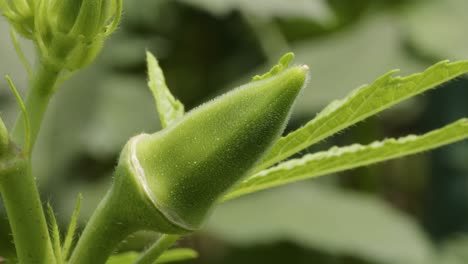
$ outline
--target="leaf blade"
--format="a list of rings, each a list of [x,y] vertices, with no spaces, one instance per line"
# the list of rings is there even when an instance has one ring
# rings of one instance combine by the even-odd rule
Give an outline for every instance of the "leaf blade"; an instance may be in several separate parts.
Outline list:
[[[195,250],[187,248],[179,248],[181,249],[177,249],[169,250],[163,253],[158,259],[155,263],[159,264],[162,263],[168,263],[172,262],[188,260],[197,258],[198,254]]]
[[[68,259],[71,247],[75,234],[78,218],[81,208],[82,196],[83,195],[79,194],[76,205],[71,218],[70,222],[62,248],[62,257],[64,262]]]
[[[297,181],[316,177],[331,173],[350,169],[421,152],[459,141],[468,138],[468,119],[464,118],[459,120],[444,127],[427,133],[420,136],[411,135],[397,139],[387,139],[383,141],[377,141],[368,145],[361,145],[357,144],[339,148],[334,146],[331,150],[305,155],[304,157],[284,162],[272,168],[262,171],[243,181],[224,197],[224,200],[232,199],[246,194],[265,189]]]
[[[0,157],[7,153],[7,149],[9,144],[9,136],[8,131],[1,117],[0,118]]]
[[[413,96],[435,87],[449,80],[468,72],[468,61],[462,61],[451,63],[447,61],[442,61],[430,67],[423,72],[404,77],[392,77],[397,71],[392,71],[377,79],[373,84],[362,86],[354,90],[344,99],[335,101],[330,104],[312,120],[303,127],[281,138],[275,143],[270,151],[255,171],[257,172],[291,156],[296,153],[364,119],[388,108],[400,102]]]
[[[148,74],[149,78],[148,85],[154,97],[162,126],[164,128],[168,126],[177,120],[185,114],[184,105],[178,100],[174,98],[166,84],[165,78],[163,73],[155,56],[151,53],[147,51],[147,60]]]
[[[60,245],[61,243],[60,238],[60,234],[59,230],[54,211],[50,203],[47,203],[47,211],[49,219],[50,230],[52,243],[53,243],[53,249],[57,263],[60,264],[62,263],[62,250]]]
[[[178,249],[174,249],[165,251],[154,263],[157,264],[168,263],[173,262],[193,259],[198,257],[198,253],[192,249],[186,248],[182,248]],[[116,255],[110,257],[106,264],[130,264],[137,260],[140,254],[136,252],[127,252]]]

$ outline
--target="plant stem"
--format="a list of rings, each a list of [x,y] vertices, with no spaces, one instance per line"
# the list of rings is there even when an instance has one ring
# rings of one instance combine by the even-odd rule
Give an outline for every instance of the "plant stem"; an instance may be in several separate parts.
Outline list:
[[[115,209],[121,207],[125,207],[124,203],[115,205],[121,201],[112,197],[114,194],[111,190],[100,203],[97,209],[94,211],[93,215],[87,224],[70,258],[69,264],[104,264],[113,251],[118,245],[122,241],[129,235],[137,230],[125,224],[120,220],[120,216],[125,213]]]
[[[30,128],[31,150],[32,150],[40,129],[43,118],[50,100],[54,92],[55,85],[59,76],[60,71],[50,65],[42,64],[37,72],[33,77],[30,90],[27,97],[26,104],[26,110],[29,116],[30,124]],[[14,127],[12,136],[15,143],[19,146],[23,146],[24,136],[25,131],[24,126],[24,116],[20,115]]]
[[[166,235],[166,234],[161,236],[158,240],[137,259],[133,264],[152,264],[170,247],[178,240],[180,239],[180,235]]]
[[[0,190],[7,213],[12,231],[18,257],[20,263],[43,264],[52,264],[56,263],[48,230],[47,224],[36,183],[31,171],[31,152],[42,122],[44,114],[54,91],[55,84],[60,72],[53,67],[48,65],[41,65],[38,71],[33,77],[31,81],[31,88],[28,94],[26,105],[26,111],[29,117],[30,125],[30,131],[26,131],[24,124],[25,115],[21,114],[16,122],[12,137],[17,146],[26,148],[28,152],[21,155],[17,153],[11,148],[9,154],[10,158],[1,160],[0,165]],[[30,146],[24,146],[25,133],[30,133]]]
[[[30,264],[51,264],[55,263],[55,259],[50,240],[46,222],[35,181],[31,174],[30,164],[28,160],[24,159],[17,159],[7,164],[0,164],[0,182],[0,190],[7,213],[12,231],[18,259],[19,263]]]

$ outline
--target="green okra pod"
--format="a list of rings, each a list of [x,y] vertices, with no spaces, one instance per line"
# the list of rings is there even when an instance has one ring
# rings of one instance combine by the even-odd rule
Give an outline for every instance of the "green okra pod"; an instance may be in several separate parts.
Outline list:
[[[286,70],[277,76],[251,83],[200,107],[189,113],[177,123],[158,133],[150,135],[141,135],[129,151],[133,151],[134,176],[155,207],[171,222],[184,229],[194,230],[199,228],[211,208],[225,192],[235,184],[253,168],[257,162],[283,132],[292,106],[306,79],[306,69],[303,65]]]
[[[252,82],[195,109],[167,128],[154,134],[142,134],[131,139],[123,151],[118,167],[115,188],[115,193],[135,192],[141,203],[146,204],[162,218],[155,227],[146,227],[165,233],[189,232],[198,229],[220,197],[250,171],[282,133],[295,100],[306,80],[307,66],[296,66],[263,78],[257,78]],[[123,181],[127,183],[118,184]]]
[[[122,151],[116,170],[113,185],[89,222],[77,246],[70,263],[103,263],[114,247],[128,235],[136,231],[145,229],[170,234],[186,234],[200,228],[212,209],[226,192],[250,172],[271,146],[282,134],[294,103],[306,80],[308,67],[304,65],[287,68],[293,54],[288,54],[269,74],[255,78],[253,82],[240,87],[193,110],[161,131],[153,134],[141,134],[130,139]],[[89,248],[99,244],[99,248]]]

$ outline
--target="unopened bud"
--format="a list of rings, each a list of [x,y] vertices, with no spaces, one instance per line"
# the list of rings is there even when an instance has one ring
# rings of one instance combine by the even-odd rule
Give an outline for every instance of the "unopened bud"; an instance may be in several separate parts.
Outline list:
[[[41,52],[42,59],[52,65],[72,71],[80,69],[86,66],[92,62],[102,49],[105,40],[116,28],[120,19],[122,10],[122,4],[121,0],[51,0],[49,1],[41,1],[38,8],[36,23],[36,29],[38,33],[37,42]]]
[[[36,2],[35,0],[0,0],[0,7],[2,14],[19,34],[26,38],[33,39],[34,31],[34,10]]]

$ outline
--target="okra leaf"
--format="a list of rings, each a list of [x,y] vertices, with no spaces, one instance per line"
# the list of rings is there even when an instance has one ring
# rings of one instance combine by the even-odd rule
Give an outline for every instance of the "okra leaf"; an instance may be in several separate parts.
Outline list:
[[[342,147],[334,147],[326,151],[305,155],[304,157],[287,161],[269,169],[262,171],[243,181],[224,197],[224,200],[229,200],[250,193],[269,188],[297,181],[355,168],[416,153],[425,151],[468,138],[468,119],[465,118],[439,129],[430,132],[420,136],[412,135],[407,136],[397,139],[387,139],[383,141],[379,141],[366,145],[355,144],[350,146]]]
[[[53,249],[55,256],[57,264],[59,264],[63,263],[62,260],[62,251],[61,247],[60,234],[58,226],[54,212],[52,207],[49,202],[47,205],[47,214],[48,212],[51,239],[53,244]]]
[[[193,259],[198,257],[198,253],[192,249],[184,248],[176,249],[168,250],[161,255],[155,263],[156,264],[173,262],[186,260]],[[140,254],[136,252],[128,252],[112,256],[107,262],[106,264],[130,264],[137,260]]]
[[[77,200],[77,203],[73,212],[69,225],[64,242],[62,249],[63,254],[62,255],[64,261],[66,261],[70,252],[70,250],[73,240],[75,236],[76,229],[79,213],[81,209],[82,196],[80,193]]]
[[[277,64],[270,69],[270,71],[262,75],[258,75],[254,76],[252,81],[257,81],[266,79],[271,77],[277,74],[282,72],[289,67],[291,63],[294,58],[294,54],[290,52],[282,56]]]
[[[180,248],[182,249],[177,249],[169,250],[164,253],[160,256],[156,262],[157,263],[167,263],[186,260],[198,258],[198,253],[195,251],[191,249],[185,248]]]
[[[404,77],[393,77],[397,70],[392,71],[379,78],[371,85],[365,85],[353,91],[344,99],[335,101],[330,104],[312,120],[303,127],[279,139],[273,146],[271,150],[256,169],[256,171],[266,168],[340,131],[348,127],[398,103],[413,96],[435,87],[449,80],[468,72],[468,61],[462,61],[451,63],[447,61],[442,61],[430,67],[423,72]]]
[[[154,55],[149,52],[147,52],[148,75],[149,77],[148,85],[154,97],[162,126],[164,128],[168,126],[175,121],[184,115],[184,107],[182,103],[176,99],[174,97],[169,90],[165,82],[165,78],[157,60]]]
[[[4,155],[6,152],[8,147],[9,141],[9,135],[7,130],[4,124],[2,119],[0,117],[0,157]]]
[[[111,256],[107,262],[105,263],[108,264],[130,264],[132,263],[138,258],[139,254],[140,253],[134,252],[124,252],[126,253],[122,253],[115,255]]]

